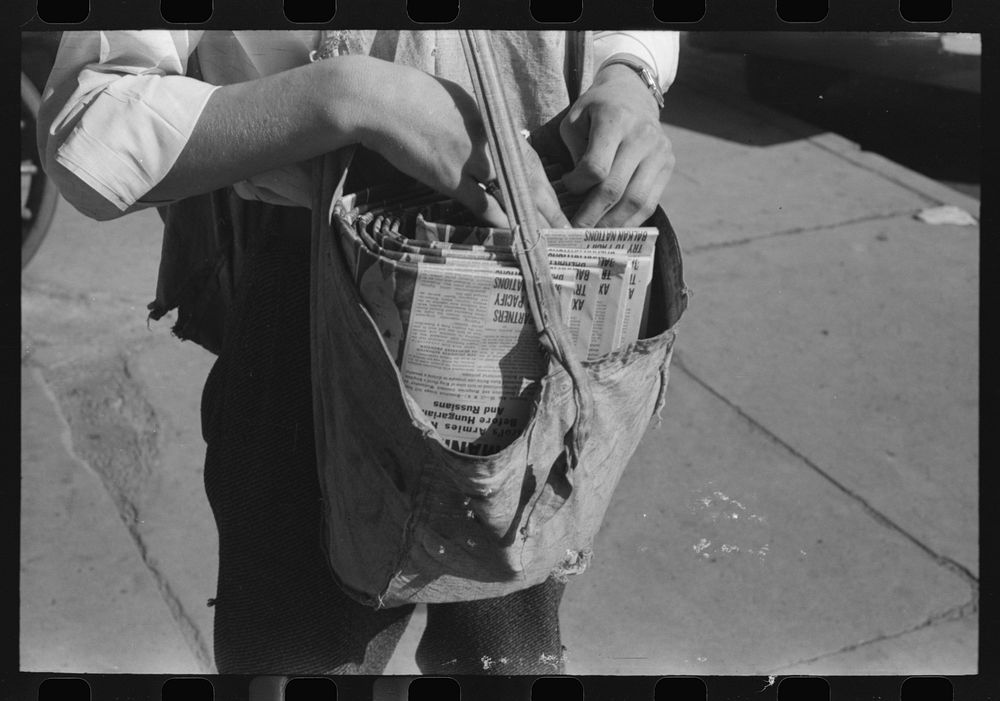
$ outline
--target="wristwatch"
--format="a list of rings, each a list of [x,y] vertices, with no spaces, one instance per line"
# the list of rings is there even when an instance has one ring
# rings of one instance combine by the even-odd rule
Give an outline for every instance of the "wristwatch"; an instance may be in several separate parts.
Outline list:
[[[600,68],[603,68],[613,64],[621,64],[627,66],[637,73],[639,77],[650,91],[661,110],[664,108],[664,100],[662,91],[657,78],[649,68],[649,67],[639,60],[627,54],[616,54],[604,62]]]

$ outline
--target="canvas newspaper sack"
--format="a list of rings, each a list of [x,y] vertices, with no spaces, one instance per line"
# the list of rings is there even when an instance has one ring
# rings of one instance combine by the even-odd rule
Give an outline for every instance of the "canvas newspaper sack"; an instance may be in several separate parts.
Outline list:
[[[493,67],[488,32],[466,32],[463,39],[513,232],[525,306],[529,310],[544,372],[523,391],[532,408],[526,426],[506,447],[490,455],[475,455],[450,449],[410,391],[355,282],[357,220],[348,213],[361,200],[405,201],[414,198],[413,190],[381,191],[376,187],[356,198],[343,192],[351,155],[341,151],[316,161],[312,228],[311,315],[314,416],[319,475],[325,509],[324,548],[339,585],[356,600],[379,608],[419,602],[440,603],[500,596],[540,583],[550,576],[561,578],[583,571],[591,558],[593,541],[615,488],[651,417],[662,409],[676,325],[687,303],[677,239],[661,209],[646,223],[658,229],[645,337],[590,362],[575,358],[547,261],[545,240],[540,239],[518,145]],[[440,309],[444,319],[456,310]]]

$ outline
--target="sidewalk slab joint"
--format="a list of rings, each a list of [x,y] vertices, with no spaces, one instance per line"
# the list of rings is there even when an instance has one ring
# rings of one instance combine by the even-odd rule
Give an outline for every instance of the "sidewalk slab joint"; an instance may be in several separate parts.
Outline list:
[[[682,352],[676,351],[674,355],[673,366],[683,372],[703,388],[728,406],[752,427],[826,480],[847,496],[858,503],[866,513],[882,526],[898,533],[916,546],[940,566],[952,572],[966,581],[973,591],[973,602],[978,600],[979,581],[977,577],[964,566],[950,558],[936,552],[874,507],[864,498],[840,482],[809,458],[762,424],[695,373],[684,362]]]

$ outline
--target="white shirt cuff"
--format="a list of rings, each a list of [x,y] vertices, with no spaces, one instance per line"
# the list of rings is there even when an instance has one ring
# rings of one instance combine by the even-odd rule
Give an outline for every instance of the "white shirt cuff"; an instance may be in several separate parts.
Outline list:
[[[679,54],[679,33],[671,31],[597,31],[594,35],[594,67],[596,73],[611,56],[620,53],[627,53],[635,56],[650,65],[656,73],[662,91],[666,92],[674,81],[676,76]]]
[[[181,76],[146,75],[124,75],[110,82],[90,103],[56,150],[55,161],[121,211],[126,211],[167,175],[185,146],[210,96],[219,87]],[[60,183],[61,189],[72,188],[72,183]]]

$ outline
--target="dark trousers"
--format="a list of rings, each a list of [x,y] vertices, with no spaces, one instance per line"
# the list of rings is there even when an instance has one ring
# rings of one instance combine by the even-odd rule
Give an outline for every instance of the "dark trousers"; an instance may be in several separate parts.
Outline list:
[[[240,291],[222,351],[206,383],[202,404],[203,433],[208,446],[204,477],[207,494],[219,531],[219,568],[214,627],[215,658],[219,673],[294,674],[381,674],[408,622],[413,606],[376,611],[349,598],[334,583],[321,544],[322,505],[314,452],[309,343],[309,253],[307,237],[273,236],[251,262]],[[417,651],[417,663],[423,673],[470,674],[547,674],[563,672],[558,613],[564,585],[553,580],[508,596],[472,602],[429,605],[426,629]]]

